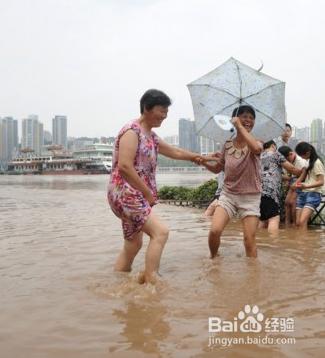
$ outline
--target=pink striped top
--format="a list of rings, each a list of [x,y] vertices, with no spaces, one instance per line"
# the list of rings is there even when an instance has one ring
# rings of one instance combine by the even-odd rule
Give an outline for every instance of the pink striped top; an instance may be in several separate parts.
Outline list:
[[[251,152],[247,146],[241,149],[236,148],[232,140],[227,140],[222,151],[222,159],[221,161],[225,175],[223,190],[232,194],[252,194],[261,193],[262,189],[261,184],[261,179],[260,156]]]

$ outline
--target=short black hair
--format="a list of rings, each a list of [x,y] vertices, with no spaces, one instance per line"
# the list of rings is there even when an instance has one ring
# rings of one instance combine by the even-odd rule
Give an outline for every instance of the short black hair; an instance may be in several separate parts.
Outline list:
[[[235,108],[232,113],[232,117],[239,116],[246,112],[250,113],[254,118],[255,119],[256,117],[254,108],[248,105],[242,105],[240,106]]]
[[[277,147],[275,142],[274,140],[270,140],[268,141],[263,144],[263,148],[264,150],[269,148],[272,146],[270,145],[275,145],[275,147]]]
[[[142,96],[140,100],[140,113],[143,114],[144,110],[151,110],[154,106],[159,105],[163,106],[164,107],[169,107],[171,104],[171,99],[163,92],[159,90],[155,89],[148,89]]]
[[[292,128],[290,124],[288,122],[287,124],[286,122],[285,127],[288,127],[291,131],[292,129]]]
[[[280,146],[282,147],[278,148],[278,152],[279,152],[286,158],[288,158],[289,154],[294,151],[288,146]]]

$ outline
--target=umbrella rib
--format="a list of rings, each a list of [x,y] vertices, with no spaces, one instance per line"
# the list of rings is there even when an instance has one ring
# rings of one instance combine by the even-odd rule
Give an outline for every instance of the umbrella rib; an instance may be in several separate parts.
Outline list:
[[[259,94],[263,92],[265,90],[271,88],[280,84],[281,83],[275,83],[277,84],[273,84],[266,87],[256,92],[245,97],[244,99],[246,99]]]
[[[234,102],[223,108],[212,116],[210,119],[214,117],[213,116],[220,114],[218,113],[222,113],[222,112],[236,104],[238,101],[238,100]],[[240,105],[240,102],[239,103]]]
[[[219,114],[220,113],[226,109],[237,103],[235,102],[230,105],[224,108],[209,118],[205,123],[197,132],[197,134],[201,134],[199,133],[208,125],[215,115]],[[280,128],[283,130],[284,129],[278,122],[268,115],[258,109],[254,108],[256,112],[257,112],[263,115],[268,118],[273,122]],[[242,101],[248,105],[251,105],[245,101]]]
[[[197,134],[201,134],[200,133],[208,124],[211,120],[212,118],[213,120],[213,116],[209,118],[205,123],[197,132]]]
[[[284,129],[284,127],[283,127],[274,119],[270,116],[259,110],[255,108],[255,111],[258,112],[268,118],[272,121],[278,126],[282,129]]]
[[[264,116],[268,118],[272,121],[276,123],[279,127],[283,129],[279,123],[270,116],[261,111],[253,106],[253,107],[257,113],[258,112]],[[221,110],[215,114],[213,115],[216,115],[223,112],[223,111],[232,106],[235,104],[236,104],[237,101],[225,107]],[[243,98],[243,102],[251,106],[248,102],[245,101],[246,97],[244,100]],[[213,117],[213,116],[209,118],[208,123]],[[205,126],[205,125],[199,130],[201,131]]]
[[[258,109],[253,106],[254,110],[259,113],[268,118],[272,121],[278,126],[282,129],[284,129],[277,121],[270,116]],[[247,97],[244,100],[243,98],[243,103],[244,101],[247,105],[252,106],[251,104],[245,101]]]
[[[224,89],[220,88],[207,84],[194,84],[190,86],[198,86],[209,87],[225,93],[235,98],[239,98],[233,94],[229,92]]]
[[[240,102],[242,99],[242,80],[239,67],[237,62],[235,62],[236,67],[238,72],[239,81],[240,89]]]
[[[198,133],[200,133],[208,124],[215,115],[219,115],[218,114],[223,112],[223,111],[236,104],[239,101],[236,101],[227,106],[223,108],[208,119],[205,123],[197,132]]]

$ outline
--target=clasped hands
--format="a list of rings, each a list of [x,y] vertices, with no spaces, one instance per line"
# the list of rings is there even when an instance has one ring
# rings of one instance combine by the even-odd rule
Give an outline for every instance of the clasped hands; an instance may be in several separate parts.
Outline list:
[[[217,152],[210,155],[199,155],[195,157],[192,161],[198,165],[203,165],[208,162],[219,162],[221,158],[222,154],[219,152]]]

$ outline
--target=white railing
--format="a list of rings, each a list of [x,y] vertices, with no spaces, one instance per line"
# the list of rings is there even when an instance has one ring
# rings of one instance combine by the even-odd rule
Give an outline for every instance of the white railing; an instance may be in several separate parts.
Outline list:
[[[198,173],[207,172],[207,169],[204,167],[196,166],[198,167],[162,167],[158,166],[157,168],[157,172],[162,173],[178,172],[187,173]]]

